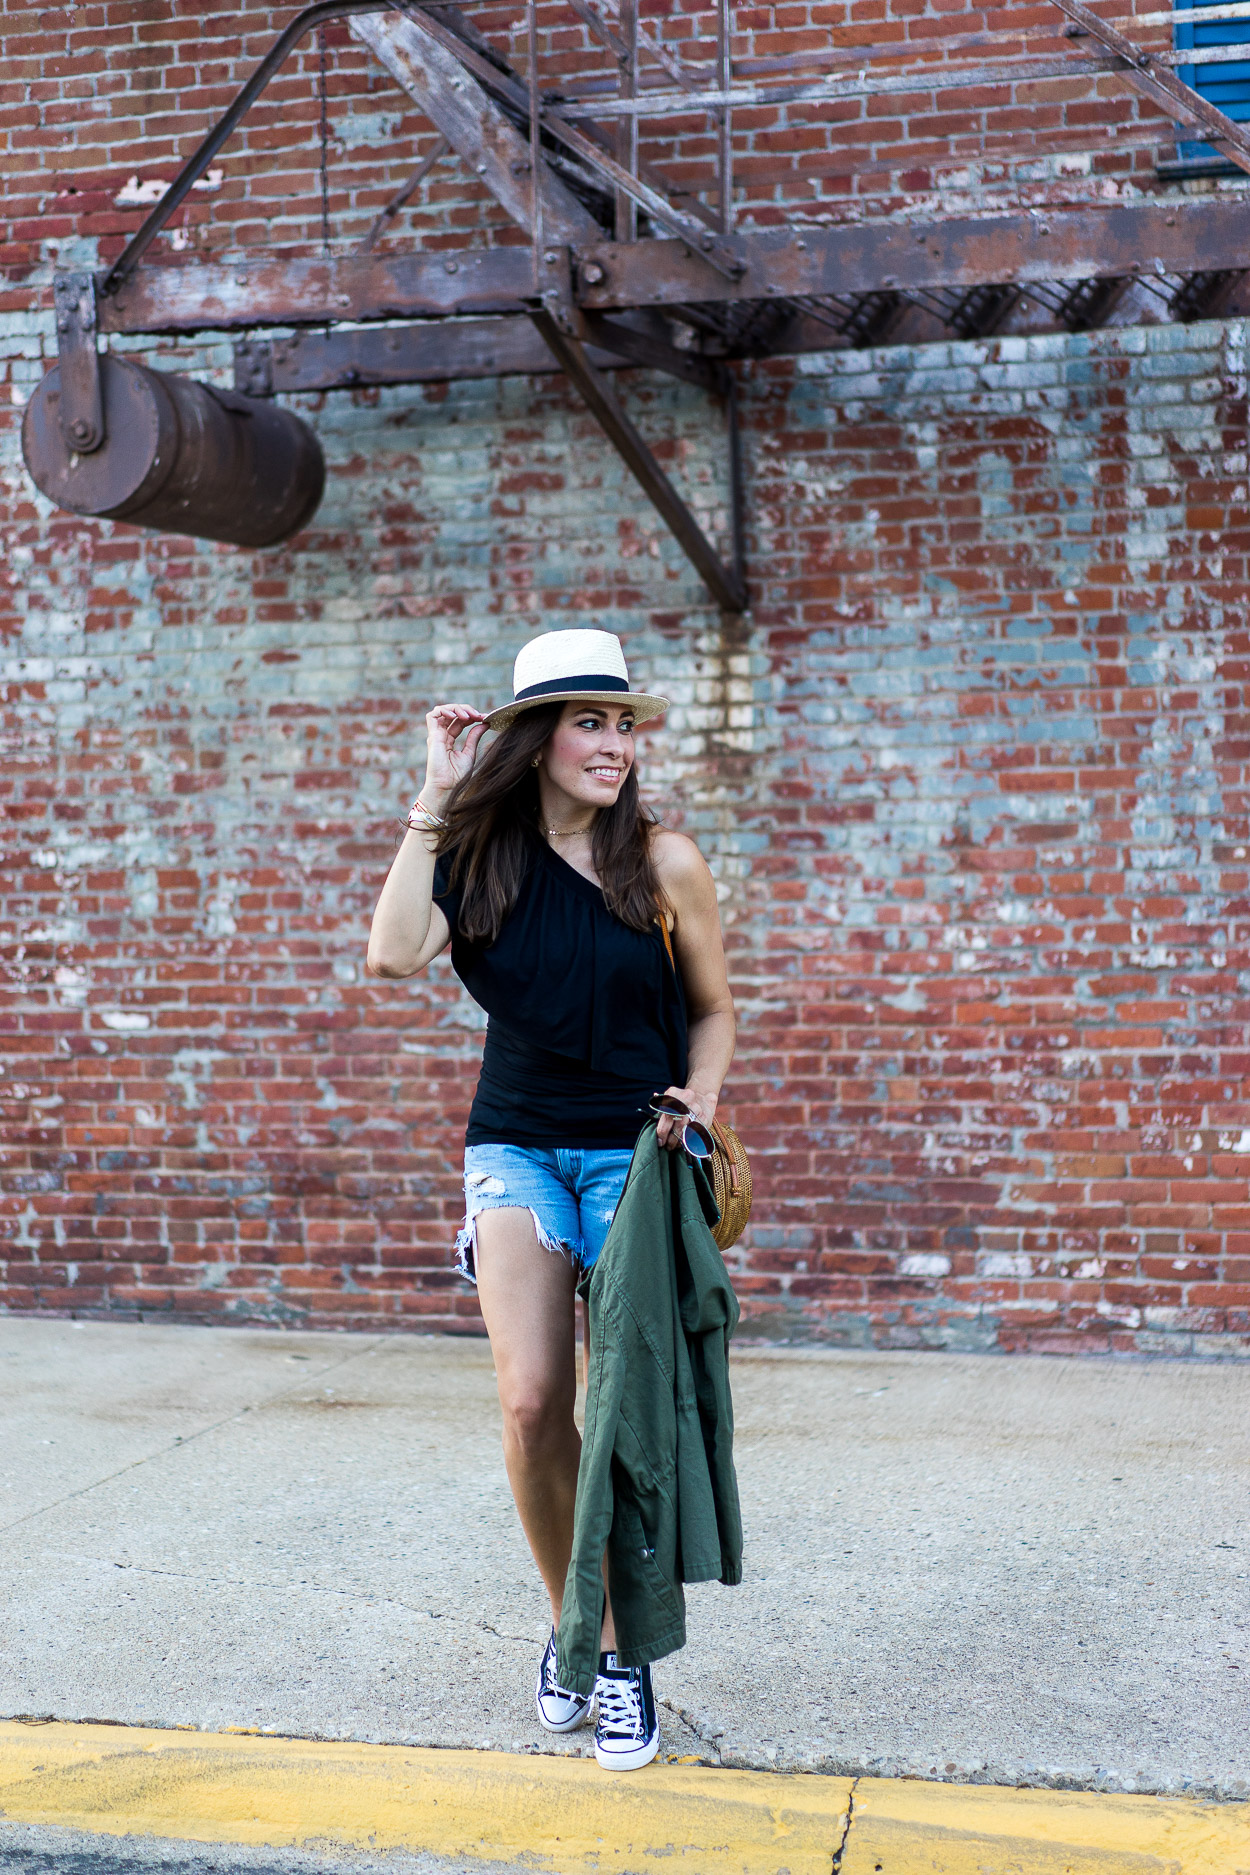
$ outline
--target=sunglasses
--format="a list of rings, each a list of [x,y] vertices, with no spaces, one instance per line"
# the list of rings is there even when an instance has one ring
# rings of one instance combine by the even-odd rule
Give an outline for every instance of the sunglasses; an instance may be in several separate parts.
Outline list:
[[[701,1163],[709,1162],[715,1153],[715,1142],[710,1130],[694,1116],[690,1108],[676,1096],[653,1094],[649,1110],[656,1118],[669,1117],[678,1121],[677,1134],[679,1143],[691,1160]]]

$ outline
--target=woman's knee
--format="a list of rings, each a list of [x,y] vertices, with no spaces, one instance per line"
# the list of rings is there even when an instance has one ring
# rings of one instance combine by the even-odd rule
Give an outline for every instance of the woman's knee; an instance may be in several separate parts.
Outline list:
[[[566,1442],[573,1427],[574,1390],[563,1380],[548,1380],[542,1377],[518,1376],[510,1381],[501,1375],[499,1389],[506,1436],[526,1457],[536,1457]]]

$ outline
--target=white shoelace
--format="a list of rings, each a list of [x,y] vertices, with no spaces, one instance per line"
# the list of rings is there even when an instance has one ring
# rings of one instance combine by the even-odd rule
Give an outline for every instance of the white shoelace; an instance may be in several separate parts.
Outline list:
[[[544,1692],[568,1701],[581,1700],[584,1696],[569,1691],[559,1685],[557,1677],[557,1657],[553,1648],[544,1660]]]
[[[641,1736],[643,1728],[642,1705],[639,1686],[633,1677],[626,1679],[610,1678],[600,1675],[597,1682],[599,1730],[612,1736],[633,1737]]]

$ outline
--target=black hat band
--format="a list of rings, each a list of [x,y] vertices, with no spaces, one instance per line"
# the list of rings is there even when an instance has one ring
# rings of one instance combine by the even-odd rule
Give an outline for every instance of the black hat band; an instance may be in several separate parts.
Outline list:
[[[580,694],[603,691],[629,694],[628,681],[616,675],[602,675],[588,674],[553,679],[528,685],[515,693],[514,702],[520,702],[530,698],[558,693]]]

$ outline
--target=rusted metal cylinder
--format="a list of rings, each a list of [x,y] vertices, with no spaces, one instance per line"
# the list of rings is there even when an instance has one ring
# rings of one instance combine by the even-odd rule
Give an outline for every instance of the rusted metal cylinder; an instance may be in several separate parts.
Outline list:
[[[35,484],[58,506],[81,515],[126,520],[145,527],[255,548],[278,544],[305,526],[315,512],[324,488],[324,458],[315,433],[295,415],[276,404],[148,368],[126,358],[106,354],[99,359],[105,432],[103,445],[89,454],[75,454],[66,444],[59,417],[60,371],[54,366],[29,402],[23,425],[23,456]]]

